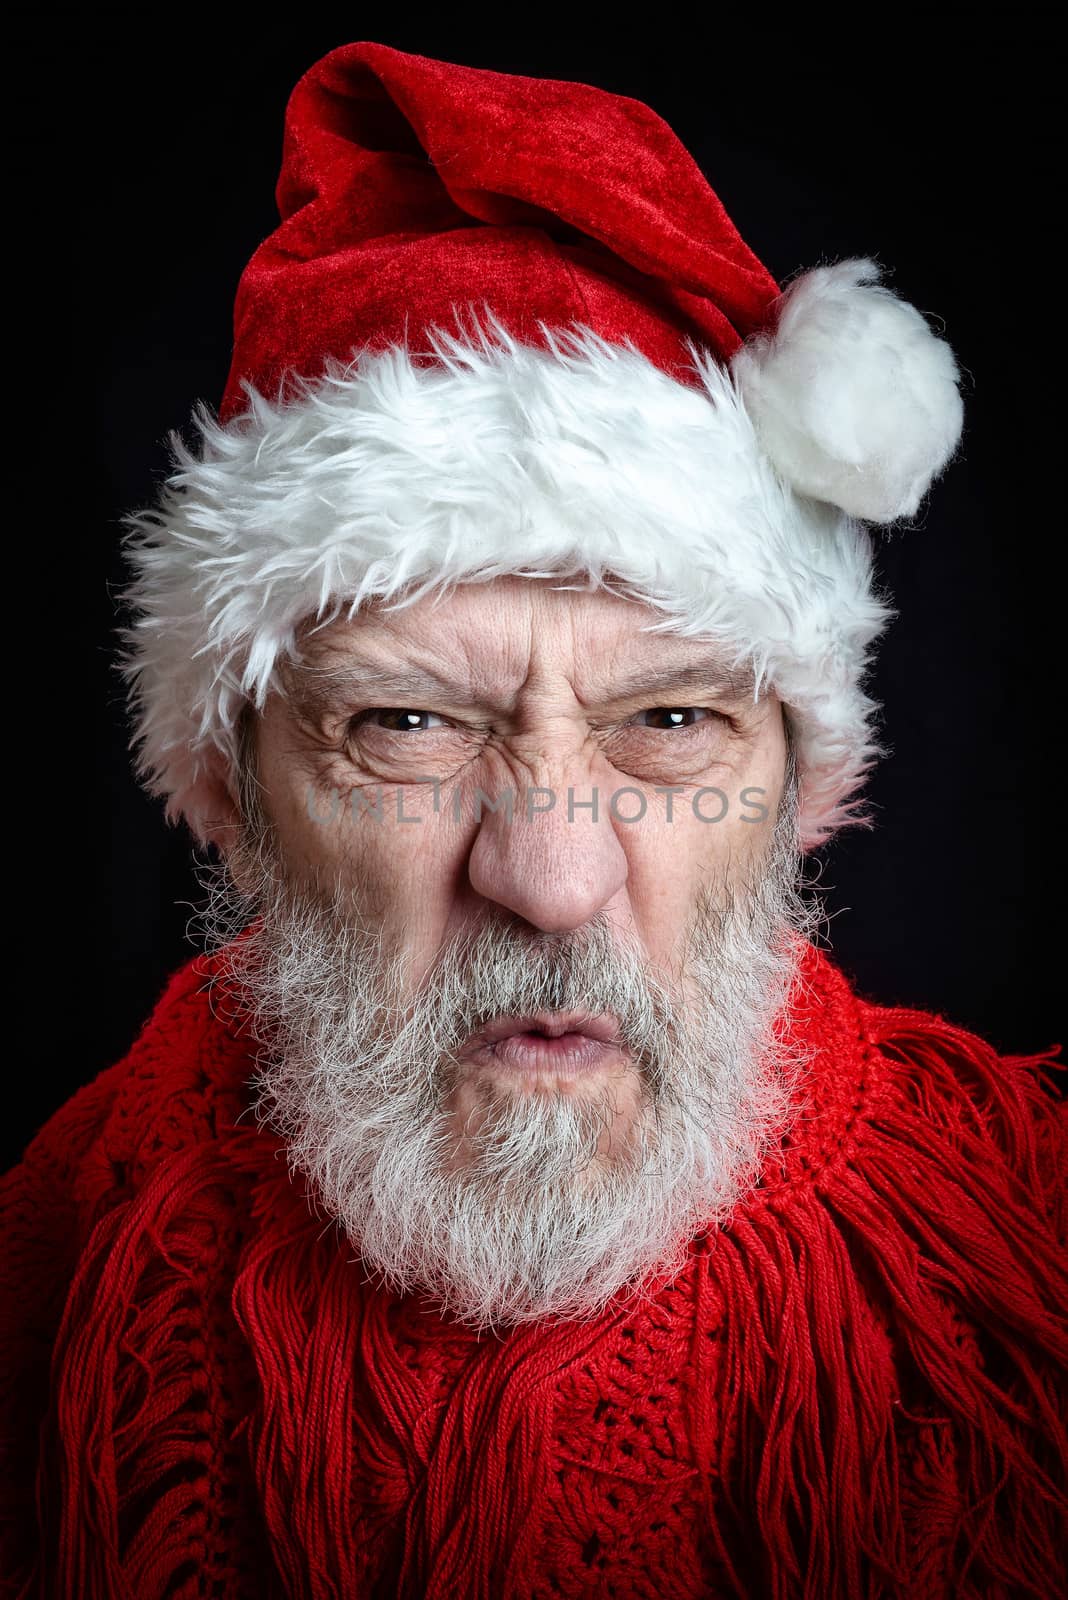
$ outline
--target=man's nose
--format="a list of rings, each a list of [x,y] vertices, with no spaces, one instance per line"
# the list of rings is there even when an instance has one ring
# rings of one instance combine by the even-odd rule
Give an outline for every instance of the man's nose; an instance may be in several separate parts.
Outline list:
[[[572,931],[584,925],[610,902],[627,880],[627,860],[609,814],[607,799],[592,783],[573,783],[562,788],[519,789],[511,812],[500,804],[495,811],[484,810],[468,864],[469,881],[477,894],[512,911],[534,927],[546,932]]]

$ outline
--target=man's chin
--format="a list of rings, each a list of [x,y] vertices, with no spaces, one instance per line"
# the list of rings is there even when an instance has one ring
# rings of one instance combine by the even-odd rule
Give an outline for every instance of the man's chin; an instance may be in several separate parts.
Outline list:
[[[686,1242],[744,1193],[750,1181],[745,1147],[753,1128],[750,1106],[722,1107],[716,1133],[683,1096],[655,1103],[640,1096],[641,1077],[629,1061],[615,1079],[603,1074],[599,1093],[565,1095],[493,1080],[473,1068],[433,1108],[395,1107],[386,1121],[370,1112],[363,1123],[342,1105],[305,1102],[292,1132],[296,1162],[315,1181],[320,1209],[337,1221],[368,1275],[399,1294],[416,1294],[468,1326],[503,1328],[544,1318],[587,1319],[598,1315],[613,1298],[639,1292],[683,1265]]]
[[[447,1170],[454,1173],[478,1167],[487,1137],[500,1141],[504,1127],[511,1142],[542,1145],[546,1165],[551,1165],[553,1128],[559,1128],[572,1151],[581,1126],[585,1131],[591,1159],[573,1175],[581,1187],[605,1165],[624,1157],[648,1101],[640,1072],[627,1051],[611,1046],[577,1069],[572,1061],[562,1068],[552,1061],[524,1062],[521,1066],[483,1055],[456,1061],[443,1107],[453,1141]]]

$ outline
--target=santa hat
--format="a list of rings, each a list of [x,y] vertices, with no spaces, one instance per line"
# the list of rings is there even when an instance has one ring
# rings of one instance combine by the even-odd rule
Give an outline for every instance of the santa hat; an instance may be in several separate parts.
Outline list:
[[[301,77],[288,102],[277,202],[282,222],[253,254],[237,289],[232,367],[217,417],[202,400],[194,409],[197,449],[170,434],[171,468],[154,506],[124,517],[135,621],[124,633],[140,776],[202,838],[210,837],[220,780],[235,769],[241,708],[262,705],[303,624],[353,613],[374,596],[403,602],[428,592],[509,573],[600,582],[652,606],[658,626],[716,640],[784,701],[800,766],[802,844],[812,849],[859,814],[854,794],[880,748],[871,735],[875,703],[863,692],[871,645],[893,613],[874,585],[869,525],[910,517],[957,449],[963,419],[955,356],[918,311],[880,281],[884,269],[868,257],[817,266],[782,289],[743,241],[694,160],[664,121],[642,102],[587,85],[473,69],[362,41],[332,50]]]

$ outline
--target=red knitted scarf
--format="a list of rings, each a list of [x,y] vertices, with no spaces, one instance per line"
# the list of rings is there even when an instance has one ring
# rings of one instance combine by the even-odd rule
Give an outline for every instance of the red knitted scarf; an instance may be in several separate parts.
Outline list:
[[[1000,1058],[987,1043],[936,1016],[861,1001],[825,953],[810,951],[787,1021],[817,1052],[794,1131],[724,1230],[694,1239],[685,1271],[636,1310],[611,1310],[594,1323],[532,1327],[481,1337],[366,1282],[352,1251],[289,1177],[282,1144],[249,1113],[250,1044],[211,1011],[202,957],[176,974],[133,1050],[54,1115],[3,1185],[4,1426],[15,1435],[3,1573],[19,1593],[113,1600],[417,1597],[703,1596],[1000,1597],[1063,1593],[1060,1545],[1066,1501],[1064,1123],[1050,1076],[1056,1054]]]

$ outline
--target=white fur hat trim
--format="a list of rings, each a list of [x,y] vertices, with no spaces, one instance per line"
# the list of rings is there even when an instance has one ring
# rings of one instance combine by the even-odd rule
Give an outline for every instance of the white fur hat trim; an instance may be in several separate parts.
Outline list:
[[[862,688],[870,647],[893,612],[873,588],[870,538],[864,525],[826,496],[869,451],[867,427],[789,434],[778,376],[820,371],[811,329],[824,326],[842,282],[832,271],[789,302],[782,339],[800,323],[801,344],[772,344],[766,362],[723,364],[696,346],[688,382],[667,375],[633,347],[610,344],[586,326],[544,331],[547,347],[518,343],[490,312],[470,338],[432,330],[435,364],[418,363],[402,345],[337,362],[283,403],[246,386],[249,408],[222,427],[202,402],[193,412],[202,445],[196,453],[171,433],[172,466],[154,506],[124,517],[133,624],[123,631],[139,773],[174,821],[184,815],[201,839],[211,833],[213,785],[235,765],[238,718],[246,701],[261,708],[303,621],[352,614],[373,596],[400,602],[455,584],[515,573],[566,581],[582,575],[651,605],[651,626],[717,639],[777,692],[788,709],[801,767],[803,844],[811,850],[846,822],[865,821],[851,797],[880,749],[869,726],[876,706]],[[905,428],[906,467],[886,463],[853,504],[912,504],[921,480],[920,451]],[[910,317],[876,295],[856,339],[881,351],[880,328],[912,328]],[[766,436],[781,460],[785,441],[807,460],[809,492],[799,494],[768,455]],[[950,368],[936,359],[921,392],[946,403]],[[916,362],[905,353],[883,367],[911,375]],[[944,453],[951,430],[943,424],[927,463]],[[823,403],[799,402],[811,429]],[[829,456],[797,442],[819,437]],[[855,396],[879,386],[857,379]]]

